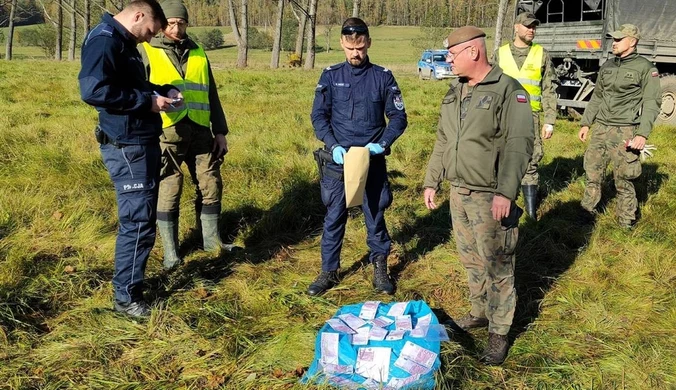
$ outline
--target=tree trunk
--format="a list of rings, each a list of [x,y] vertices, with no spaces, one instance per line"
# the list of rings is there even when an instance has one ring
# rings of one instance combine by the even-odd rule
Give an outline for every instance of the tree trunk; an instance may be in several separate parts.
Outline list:
[[[306,59],[304,68],[309,70],[314,68],[315,56],[315,45],[316,23],[316,11],[318,0],[310,0],[310,8],[308,13],[308,17],[310,25],[307,34],[307,38]]]
[[[63,0],[57,0],[57,10],[56,33],[55,56],[55,60],[62,60],[63,33]]]
[[[75,54],[77,34],[76,31],[77,26],[76,19],[76,12],[75,8],[76,4],[76,0],[71,0],[70,5],[71,9],[70,12],[70,33],[68,55],[68,61],[75,61]]]
[[[282,27],[283,22],[284,0],[278,0],[278,9],[276,25],[275,34],[273,45],[272,55],[270,68],[275,69],[279,67],[280,53],[281,49]]]
[[[83,37],[86,37],[88,33],[91,28],[91,7],[90,0],[84,0],[83,6],[84,10],[83,15]]]
[[[17,0],[12,0],[11,2],[8,23],[8,28],[5,57],[6,60],[12,60],[13,39],[14,35],[14,20],[17,4]]]
[[[506,14],[508,8],[508,4],[509,0],[500,0],[499,5],[497,19],[495,35],[494,47],[494,51],[498,49],[501,43],[502,39],[502,31]]]
[[[354,0],[353,3],[352,17],[356,18],[359,17],[359,12],[361,0]]]
[[[242,30],[240,36],[241,42],[238,46],[238,51],[237,68],[243,68],[247,67],[248,49],[248,0],[242,0],[241,4],[240,15],[240,23]]]
[[[307,0],[306,7],[305,9],[300,9],[300,17],[298,17],[299,25],[296,40],[295,49],[295,53],[302,61],[303,51],[303,45],[305,38],[307,22],[307,11],[309,7],[310,1],[311,0]]]

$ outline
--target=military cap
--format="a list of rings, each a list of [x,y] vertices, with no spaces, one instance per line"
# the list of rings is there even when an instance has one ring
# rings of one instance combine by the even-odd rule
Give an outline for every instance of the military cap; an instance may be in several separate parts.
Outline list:
[[[533,13],[527,12],[522,12],[517,16],[515,20],[515,24],[520,24],[526,26],[536,25],[536,26],[540,25],[540,22]]]
[[[640,35],[639,30],[635,25],[631,24],[622,24],[620,29],[609,34],[612,38],[617,39],[621,39],[627,37],[631,37],[636,39],[640,39]]]
[[[185,6],[181,0],[166,0],[161,3],[161,7],[167,19],[176,18],[184,19],[187,23],[189,21],[188,16],[188,12]]]
[[[447,49],[457,45],[471,40],[477,38],[486,36],[485,32],[478,28],[473,26],[465,26],[455,30],[450,33],[444,43]]]

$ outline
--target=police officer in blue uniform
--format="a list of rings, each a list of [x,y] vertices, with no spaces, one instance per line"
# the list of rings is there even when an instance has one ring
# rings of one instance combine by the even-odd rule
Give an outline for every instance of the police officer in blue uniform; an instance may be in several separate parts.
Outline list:
[[[181,104],[182,97],[179,91],[170,85],[160,86],[147,82],[141,57],[136,49],[137,43],[149,41],[161,28],[166,27],[167,21],[159,4],[154,0],[134,0],[115,16],[104,14],[101,23],[90,32],[82,45],[81,70],[78,78],[82,100],[96,108],[99,118],[98,125],[95,132],[104,163],[115,186],[118,210],[119,226],[115,251],[115,269],[112,283],[115,297],[114,310],[135,317],[146,317],[150,315],[150,308],[143,298],[143,282],[146,263],[155,240],[157,190],[160,162],[159,136],[161,132],[160,112]]]
[[[346,202],[342,177],[345,152],[352,146],[367,147],[371,156],[362,208],[367,228],[367,243],[370,249],[370,261],[374,266],[373,286],[378,291],[393,294],[394,288],[387,273],[387,257],[390,251],[391,243],[384,217],[384,211],[391,204],[392,196],[387,176],[385,157],[392,145],[407,127],[407,118],[401,93],[394,77],[389,70],[371,63],[367,55],[371,42],[367,25],[360,18],[348,18],[342,25],[340,42],[346,56],[346,61],[326,68],[320,77],[316,90],[311,117],[316,136],[324,143],[331,156],[323,165],[321,176],[321,198],[327,208],[321,243],[322,271],[308,289],[309,296],[321,294],[338,283],[338,269],[340,265],[340,255],[347,219]]]

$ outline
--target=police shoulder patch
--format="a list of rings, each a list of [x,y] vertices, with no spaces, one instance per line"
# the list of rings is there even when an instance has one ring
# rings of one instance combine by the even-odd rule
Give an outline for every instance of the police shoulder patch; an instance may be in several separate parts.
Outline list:
[[[517,102],[522,103],[527,103],[528,101],[527,96],[524,94],[516,94],[516,98]]]
[[[394,105],[397,110],[401,111],[404,109],[404,105],[403,98],[401,94],[398,94],[394,96],[393,101]]]

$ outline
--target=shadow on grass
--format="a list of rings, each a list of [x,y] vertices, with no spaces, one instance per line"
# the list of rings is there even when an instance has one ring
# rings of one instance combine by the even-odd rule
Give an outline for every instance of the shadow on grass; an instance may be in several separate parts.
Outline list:
[[[232,274],[234,264],[245,262],[253,264],[260,264],[279,255],[286,248],[303,241],[320,232],[324,217],[318,181],[293,180],[286,184],[279,201],[267,211],[248,205],[222,213],[219,225],[224,242],[229,242],[242,231],[250,231],[244,240],[244,249],[233,253],[222,253],[216,256],[189,262],[172,274],[164,273],[146,280],[148,296],[154,298],[166,298],[178,290],[188,288],[198,279],[211,281],[215,283]],[[187,238],[181,252],[197,249],[202,239],[196,228]]]
[[[556,205],[536,223],[529,220],[520,226],[520,232],[519,243],[516,248],[515,285],[518,299],[513,323],[510,334],[512,340],[519,336],[540,315],[540,303],[553,284],[563,273],[567,271],[587,245],[595,226],[591,221],[584,223],[578,219],[581,207],[579,201],[570,201]]]
[[[573,158],[559,157],[554,158],[549,164],[541,165],[538,169],[541,183],[538,190],[539,194],[540,202],[547,198],[550,194],[562,191],[567,188],[569,184],[580,176],[584,176],[583,155],[579,155]]]
[[[407,243],[417,237],[418,240],[414,248],[404,250],[399,262],[390,267],[390,275],[395,281],[398,280],[402,272],[412,263],[416,261],[426,253],[432,250],[437,246],[449,240],[452,228],[450,218],[449,202],[445,201],[436,209],[426,213],[423,217],[417,218],[409,223],[404,224],[393,238],[393,241],[400,243],[403,249]]]
[[[516,250],[515,282],[518,298],[515,316],[510,336],[512,340],[526,330],[531,323],[536,320],[540,312],[540,303],[553,284],[574,262],[587,245],[594,228],[592,223],[584,223],[577,218],[581,207],[579,201],[570,201],[556,205],[536,223],[529,220],[521,226],[519,244]],[[657,172],[658,166],[652,163],[643,164],[643,173],[635,182],[639,207],[645,203],[651,194],[657,193],[664,182],[669,177],[666,173]],[[612,175],[604,180],[603,191],[604,195],[597,209],[601,210],[605,209],[609,200],[615,197]]]

